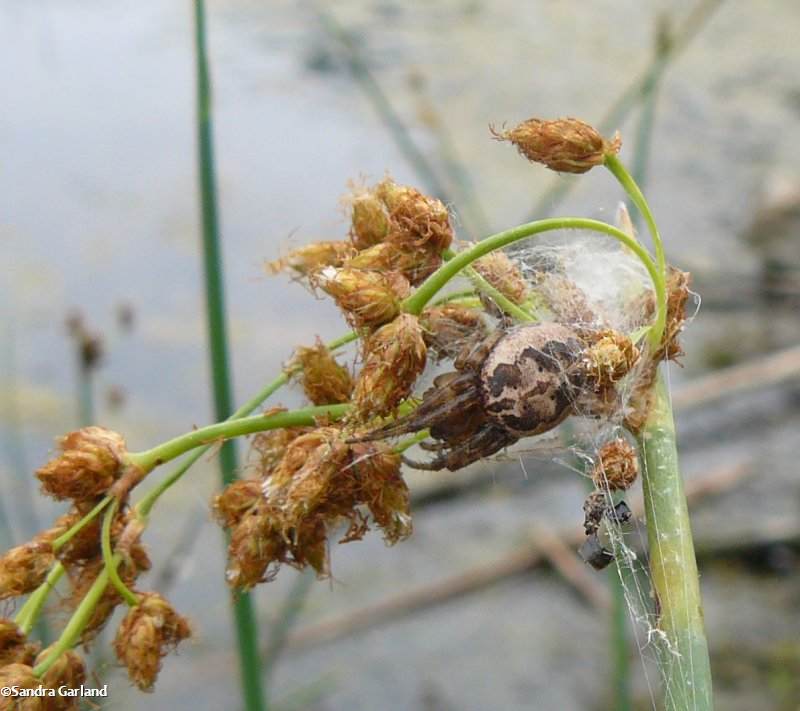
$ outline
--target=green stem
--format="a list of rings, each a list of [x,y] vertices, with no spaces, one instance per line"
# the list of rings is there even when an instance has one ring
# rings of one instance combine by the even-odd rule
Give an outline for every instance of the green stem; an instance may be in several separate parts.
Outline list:
[[[101,546],[105,569],[108,573],[111,582],[118,591],[127,604],[132,607],[138,605],[138,599],[134,593],[127,587],[120,577],[114,560],[111,543],[111,527],[120,502],[115,498],[105,514],[102,527],[101,536]]]
[[[65,572],[65,568],[62,563],[57,562],[49,572],[45,580],[28,598],[23,606],[16,615],[14,621],[26,635],[30,633],[36,623],[49,594],[54,588]]]
[[[644,218],[653,241],[657,267],[662,274],[666,274],[666,262],[662,240],[652,212],[644,196],[639,187],[617,156],[613,154],[607,154],[605,158],[605,165],[622,186]]]
[[[196,69],[196,110],[206,301],[212,375],[216,419],[222,420],[233,412],[228,355],[220,245],[217,210],[217,200],[213,146],[211,85],[206,43],[206,26],[204,0],[194,0],[194,30]],[[237,633],[240,672],[244,705],[247,711],[264,711],[267,707],[260,669],[257,635],[257,626],[251,598],[246,593],[232,599]],[[227,442],[220,450],[221,477],[224,484],[229,484],[236,479],[237,459],[233,443]]]
[[[457,274],[482,256],[525,238],[548,231],[567,229],[581,229],[599,232],[618,240],[632,251],[644,265],[653,283],[656,296],[657,308],[656,320],[650,331],[652,342],[657,344],[661,339],[666,318],[666,294],[663,273],[657,270],[650,255],[635,239],[616,228],[600,221],[584,218],[551,218],[524,224],[486,238],[454,256],[429,277],[415,292],[402,303],[406,313],[419,314],[433,297]]]
[[[501,310],[518,321],[524,323],[536,321],[535,317],[509,299],[498,290],[472,267],[466,267],[464,271],[468,278],[472,281],[476,288],[491,298]]]
[[[108,583],[108,569],[103,569],[98,576],[65,627],[60,637],[45,659],[33,669],[33,675],[40,677],[46,673],[62,654],[76,645],[81,634],[88,623]],[[112,559],[113,566],[119,565],[121,557],[117,555]]]
[[[653,589],[659,614],[658,629],[662,634],[661,657],[662,674],[665,681],[665,711],[709,711],[713,708],[711,675],[707,641],[705,634],[697,568],[688,509],[679,468],[674,424],[669,394],[661,374],[654,387],[652,408],[640,437],[640,448],[644,456],[643,486],[648,534],[650,567]]]
[[[52,544],[53,551],[57,552],[86,526],[112,501],[112,497],[108,496],[100,501],[94,508],[63,534],[54,540]]]

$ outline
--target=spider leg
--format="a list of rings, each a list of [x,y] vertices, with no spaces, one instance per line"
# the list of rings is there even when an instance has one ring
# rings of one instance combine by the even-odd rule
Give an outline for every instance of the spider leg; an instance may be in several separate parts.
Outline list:
[[[458,445],[449,450],[445,449],[438,455],[428,462],[417,462],[403,457],[403,461],[409,466],[427,471],[438,471],[445,468],[451,471],[455,471],[483,458],[493,455],[502,449],[516,442],[519,438],[491,424],[486,424],[471,436]]]

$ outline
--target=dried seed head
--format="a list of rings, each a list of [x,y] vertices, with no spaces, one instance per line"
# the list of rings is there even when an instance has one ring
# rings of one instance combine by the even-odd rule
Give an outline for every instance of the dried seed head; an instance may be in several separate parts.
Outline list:
[[[389,219],[384,207],[383,201],[370,191],[363,191],[352,198],[352,224],[350,232],[350,238],[356,249],[363,250],[378,244],[385,239],[389,231]]]
[[[686,316],[686,304],[690,293],[689,288],[691,277],[690,273],[671,267],[668,271],[666,287],[668,297],[666,326],[662,345],[654,358],[657,361],[662,359],[675,360],[681,356],[683,352],[679,339],[680,334],[684,328]]]
[[[408,487],[401,474],[401,457],[383,442],[375,443],[357,443],[352,446],[353,470],[359,482],[359,499],[367,505],[376,524],[382,529],[386,543],[391,545],[408,537],[412,532],[412,523],[410,513],[410,495]]]
[[[62,686],[71,689],[80,688],[86,680],[86,670],[83,660],[77,652],[70,650],[61,653],[55,662],[41,678],[41,683],[48,688],[57,689]],[[48,710],[70,710],[79,711],[78,697],[64,697],[60,700],[60,705],[47,705]],[[56,645],[55,643],[41,652],[36,659],[35,666],[43,662],[54,649]],[[47,701],[54,702],[56,698],[51,697]]]
[[[362,420],[391,413],[401,401],[408,397],[426,362],[426,348],[421,327],[417,318],[408,314],[401,314],[396,319],[377,330],[366,342],[366,357],[361,371],[356,381],[353,396],[356,417]]]
[[[33,670],[31,666],[19,663],[15,663],[0,667],[0,688],[7,689],[15,687],[19,690],[37,690],[42,683],[40,679],[33,674]],[[47,705],[48,697],[36,696],[7,696],[3,695],[0,699],[0,711],[47,711]]]
[[[114,643],[114,647],[118,660],[127,667],[130,680],[141,690],[148,691],[152,689],[161,666],[161,659],[182,641],[191,636],[191,630],[187,619],[179,615],[165,598],[156,593],[141,593],[139,597],[139,604],[131,608],[120,624]]]
[[[121,473],[125,462],[126,451],[124,438],[117,433],[101,427],[91,426],[68,434],[58,442],[63,453],[36,471],[36,476],[40,481],[45,492],[57,499],[83,500],[101,495],[108,490]]]
[[[531,161],[541,163],[558,172],[583,173],[596,166],[604,163],[606,154],[619,152],[621,141],[618,134],[610,141],[606,140],[591,126],[577,119],[571,118],[552,120],[544,120],[532,118],[507,131],[498,131],[490,127],[491,132],[496,139],[509,141],[516,146],[520,153]]]
[[[309,431],[308,427],[292,427],[272,430],[259,433],[253,437],[251,445],[251,453],[257,460],[255,464],[256,474],[261,477],[267,477],[282,459],[289,443],[298,436]],[[264,411],[264,416],[286,412],[285,408],[278,406]]]
[[[51,543],[34,539],[32,541],[8,550],[0,560],[0,600],[6,599],[23,595],[33,591],[43,582],[55,560]]]
[[[328,241],[310,244],[292,251],[284,258],[267,263],[266,268],[269,273],[274,275],[285,271],[291,271],[299,277],[308,277],[312,276],[326,267],[340,267],[354,252],[352,245],[345,241]]]
[[[544,271],[536,273],[535,282],[535,290],[537,298],[551,311],[555,320],[562,323],[568,323],[581,332],[591,327],[596,322],[597,318],[584,291],[565,275],[554,272]]]
[[[583,355],[580,366],[587,381],[597,393],[612,388],[631,370],[638,360],[640,353],[629,337],[622,333],[609,329],[594,333],[591,345],[583,351]]]
[[[420,319],[425,343],[429,350],[434,353],[437,359],[445,358],[454,359],[467,344],[481,342],[487,335],[486,325],[480,313],[474,309],[459,305],[451,304],[429,307],[422,312]]]
[[[475,270],[488,281],[491,285],[512,302],[519,305],[525,302],[529,296],[529,287],[519,267],[506,253],[497,250],[481,258],[474,263]]]
[[[639,472],[638,457],[635,449],[625,440],[620,437],[606,444],[599,450],[596,463],[592,473],[592,477],[595,484],[599,489],[607,488],[613,491],[628,489],[636,479]]]
[[[237,480],[226,487],[221,494],[216,495],[212,502],[212,513],[222,527],[231,528],[239,523],[247,512],[250,509],[263,499],[262,482],[254,479]]]
[[[375,327],[393,319],[400,312],[400,301],[411,291],[407,280],[399,274],[387,274],[350,268],[335,269],[327,267],[315,277],[314,284],[333,297],[354,327]]]
[[[349,401],[353,386],[353,382],[348,369],[338,363],[328,348],[319,341],[315,347],[301,347],[296,350],[295,360],[302,368],[299,376],[302,382],[304,391],[309,400],[316,405],[343,403]]]
[[[447,209],[441,201],[424,195],[414,188],[398,185],[388,177],[375,188],[375,194],[383,201],[389,213],[390,225],[386,240],[405,247],[425,247],[438,254],[450,246],[453,239],[453,232]]]
[[[423,281],[441,265],[442,261],[441,255],[436,251],[423,247],[403,246],[393,242],[383,242],[362,251],[346,262],[345,266],[355,268],[386,273],[391,272],[399,272],[413,285],[418,285]]]
[[[30,642],[22,631],[10,618],[0,618],[0,668],[15,663],[28,665],[33,663],[40,647],[38,643]]]
[[[279,510],[263,501],[250,508],[233,528],[228,549],[228,562],[226,572],[226,580],[233,589],[249,590],[257,584],[270,579],[273,574],[269,567],[272,563],[279,563],[285,559],[287,545],[282,535],[282,522]]]

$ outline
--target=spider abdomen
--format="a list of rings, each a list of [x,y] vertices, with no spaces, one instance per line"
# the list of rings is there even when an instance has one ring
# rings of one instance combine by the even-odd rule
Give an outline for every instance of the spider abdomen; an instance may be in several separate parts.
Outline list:
[[[569,378],[569,368],[577,361],[583,346],[573,330],[558,323],[537,323],[518,327],[506,333],[491,350],[480,371],[480,384],[484,410],[488,419],[509,432],[521,436],[540,434],[553,428],[565,419],[570,413],[573,401],[573,386]]]

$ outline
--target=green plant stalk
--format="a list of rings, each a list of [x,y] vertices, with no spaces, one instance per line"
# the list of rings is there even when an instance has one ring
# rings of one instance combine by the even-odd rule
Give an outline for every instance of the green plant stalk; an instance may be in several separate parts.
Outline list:
[[[713,708],[711,671],[700,595],[698,573],[686,500],[679,468],[672,408],[663,375],[659,375],[654,388],[652,408],[639,439],[640,448],[644,460],[643,485],[649,548],[650,571],[659,614],[658,629],[664,635],[661,647],[661,665],[665,686],[665,711],[709,711]]]
[[[90,620],[95,608],[104,592],[109,580],[108,569],[104,568],[98,576],[63,630],[61,635],[51,651],[44,660],[33,669],[34,676],[41,677],[56,662],[60,655],[72,648],[78,641],[82,632]],[[117,554],[112,561],[113,566],[119,566],[121,557]]]
[[[620,160],[613,154],[609,153],[605,157],[605,165],[622,186],[644,218],[653,241],[657,266],[660,273],[666,276],[666,260],[662,241],[654,217],[644,196],[640,189]]]
[[[635,238],[606,223],[586,218],[550,218],[524,224],[486,238],[478,242],[468,249],[458,253],[438,269],[409,297],[403,303],[403,309],[408,313],[418,315],[432,298],[453,278],[476,260],[492,251],[499,249],[525,238],[548,231],[566,229],[580,229],[598,232],[618,240],[632,251],[644,265],[653,283],[656,296],[657,309],[656,320],[650,330],[651,343],[660,343],[666,319],[666,295],[663,272],[657,270],[650,255]]]
[[[223,420],[233,412],[228,359],[223,287],[214,166],[210,77],[206,46],[206,26],[204,0],[194,0],[194,29],[196,72],[196,99],[197,129],[206,301],[214,397],[216,417]],[[267,708],[260,667],[256,621],[252,601],[247,593],[232,598],[235,618],[243,699],[247,711],[263,711]],[[220,452],[221,477],[225,485],[236,479],[237,460],[233,443],[225,443]]]
[[[628,626],[627,609],[627,604],[622,576],[626,574],[622,567],[615,565],[608,570],[609,586],[611,590],[611,608],[610,617],[611,639],[611,649],[613,664],[613,673],[614,711],[632,711],[631,692],[631,682],[629,646],[627,631]]]
[[[118,572],[117,567],[114,563],[114,556],[111,543],[111,528],[113,520],[118,508],[119,502],[116,497],[106,512],[104,516],[101,533],[101,548],[106,572],[107,570],[111,582],[118,591],[126,603],[132,607],[137,605],[139,601],[135,594],[129,589],[121,579]]]
[[[147,471],[158,465],[168,462],[195,448],[211,443],[268,430],[281,428],[314,425],[318,417],[325,416],[338,419],[345,415],[351,407],[350,403],[307,407],[291,411],[258,415],[215,423],[189,432],[172,439],[143,452],[128,454],[129,461]],[[138,505],[143,504],[144,498]]]
[[[25,603],[14,618],[14,621],[26,635],[30,633],[36,624],[40,613],[50,593],[55,587],[65,572],[65,568],[62,563],[57,562],[49,572],[44,582],[35,590],[31,593]]]

